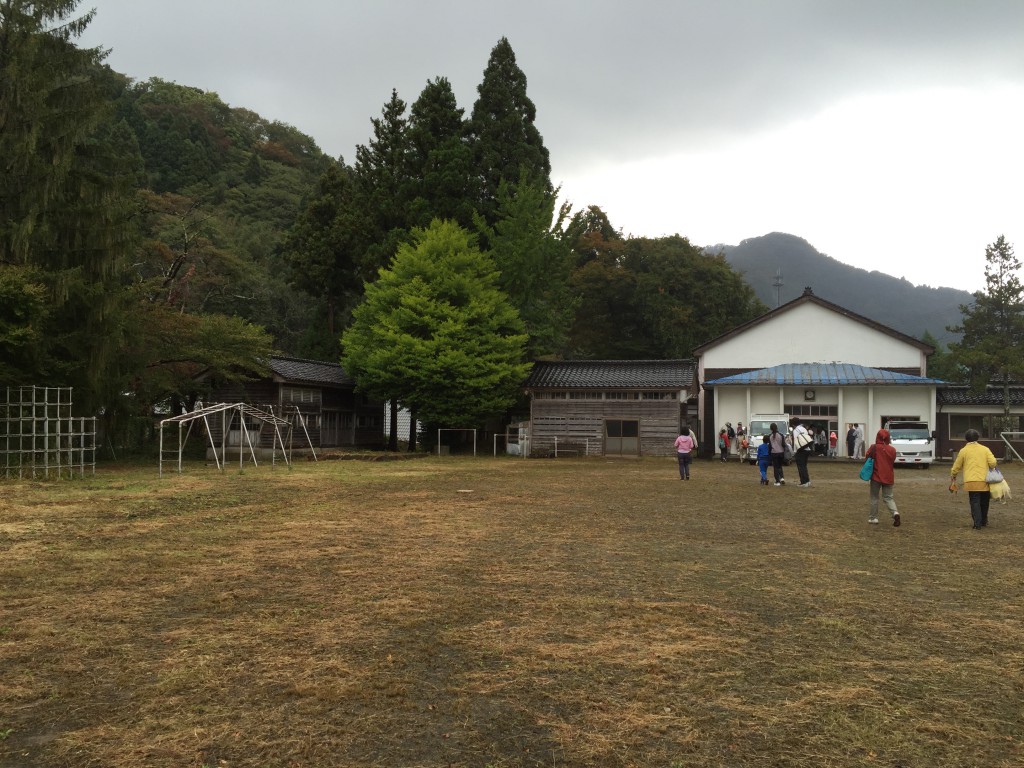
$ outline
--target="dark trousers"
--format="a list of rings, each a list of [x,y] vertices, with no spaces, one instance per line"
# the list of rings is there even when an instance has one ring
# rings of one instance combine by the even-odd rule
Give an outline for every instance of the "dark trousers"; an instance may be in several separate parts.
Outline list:
[[[679,467],[680,479],[688,479],[690,475],[691,455],[690,453],[677,452]]]
[[[802,449],[795,452],[795,459],[797,466],[801,485],[810,482],[810,480],[807,466],[810,452]]]
[[[784,454],[778,453],[771,453],[771,460],[773,469],[773,473],[775,482],[778,482],[783,479],[783,466]]]
[[[988,514],[991,495],[989,491],[969,491],[969,500],[973,524],[974,529],[986,526],[988,521]]]

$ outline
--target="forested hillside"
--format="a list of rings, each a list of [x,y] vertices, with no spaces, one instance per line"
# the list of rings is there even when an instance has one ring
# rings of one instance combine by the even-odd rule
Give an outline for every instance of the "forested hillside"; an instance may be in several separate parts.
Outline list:
[[[961,324],[962,317],[959,306],[972,303],[972,293],[962,290],[913,285],[904,279],[874,271],[868,271],[841,263],[819,252],[805,240],[789,234],[774,233],[749,239],[735,246],[718,245],[708,248],[709,252],[722,253],[731,266],[742,274],[760,300],[770,307],[790,301],[800,295],[806,286],[810,286],[816,295],[917,338],[921,338],[927,333],[945,346],[957,337],[946,329]],[[776,277],[781,272],[782,288],[776,288]],[[899,272],[899,264],[893,264],[893,272]]]
[[[696,345],[765,309],[721,256],[705,254],[685,238],[624,238],[601,209],[558,207],[549,158],[523,74],[507,39],[495,44],[467,115],[444,76],[433,77],[411,105],[393,91],[377,117],[368,116],[368,142],[355,148],[352,165],[324,156],[311,137],[194,87],[153,79],[136,83],[103,64],[105,52],[75,45],[93,13],[79,13],[77,0],[0,2],[0,226],[0,385],[72,386],[81,412],[103,414],[107,434],[125,434],[134,418],[146,422],[156,408],[189,408],[208,379],[258,374],[271,351],[343,362],[364,391],[437,414],[499,412],[516,399],[525,366],[538,357],[655,358],[687,356]],[[478,382],[475,390],[459,390],[459,403],[444,404],[454,382]],[[365,291],[380,279],[381,287],[364,307]]]
[[[367,117],[368,142],[355,148],[352,164],[323,155],[313,138],[200,89],[155,79],[137,83],[105,66],[103,50],[78,48],[74,42],[91,17],[76,12],[77,0],[0,3],[0,299],[0,385],[74,386],[83,410],[103,413],[110,429],[163,407],[182,408],[202,394],[199,372],[224,378],[258,373],[271,352],[343,362],[365,392],[435,413],[483,413],[466,405],[470,399],[496,415],[516,399],[523,366],[538,358],[677,358],[776,304],[774,277],[781,268],[785,285],[777,298],[787,301],[810,284],[818,295],[911,334],[945,340],[968,293],[922,287],[836,263],[798,238],[775,234],[720,249],[703,249],[683,236],[625,239],[609,214],[594,206],[558,206],[549,158],[522,70],[507,39],[494,45],[470,109],[459,106],[447,78],[434,75],[410,104],[397,93],[383,94],[380,115]],[[459,403],[445,402],[455,381],[477,381],[477,390],[458,392]]]

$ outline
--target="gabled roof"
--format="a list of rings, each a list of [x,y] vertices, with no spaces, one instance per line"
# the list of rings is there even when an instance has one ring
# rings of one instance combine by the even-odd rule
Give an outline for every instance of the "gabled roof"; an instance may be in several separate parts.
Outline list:
[[[589,360],[567,361],[536,361],[525,385],[526,389],[554,388],[561,389],[687,389],[693,387],[696,365],[693,359],[677,360]]]
[[[1001,409],[1004,403],[1003,389],[999,386],[990,386],[983,392],[973,392],[968,386],[949,386],[938,390],[936,399],[939,406],[948,405],[972,405],[995,406]],[[1010,405],[1015,406],[1024,405],[1024,388],[1019,385],[1009,387],[1009,397]]]
[[[748,329],[780,315],[804,304],[813,304],[834,312],[916,347],[928,355],[932,354],[936,349],[922,341],[833,303],[814,295],[810,287],[806,287],[802,295],[754,319],[736,327],[728,332],[705,343],[694,350],[694,354],[700,355],[706,350],[741,334]]]
[[[267,364],[275,378],[292,383],[327,385],[343,387],[355,387],[355,382],[344,370],[340,364],[276,356],[272,356]]]
[[[828,363],[804,363],[800,364],[785,364],[737,374],[705,382],[704,387],[739,385],[814,385],[818,386],[837,385],[929,385],[940,386],[946,383],[938,379],[916,376],[852,364]]]

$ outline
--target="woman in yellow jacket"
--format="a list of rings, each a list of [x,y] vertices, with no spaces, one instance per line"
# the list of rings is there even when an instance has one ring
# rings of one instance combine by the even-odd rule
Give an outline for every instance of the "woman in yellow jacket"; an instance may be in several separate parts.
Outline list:
[[[955,481],[959,471],[963,471],[963,488],[968,492],[973,525],[973,529],[977,530],[987,525],[990,500],[989,486],[986,480],[988,469],[996,467],[997,461],[989,448],[979,443],[980,433],[974,429],[968,429],[965,434],[966,444],[959,452],[951,470],[951,489],[955,490]]]

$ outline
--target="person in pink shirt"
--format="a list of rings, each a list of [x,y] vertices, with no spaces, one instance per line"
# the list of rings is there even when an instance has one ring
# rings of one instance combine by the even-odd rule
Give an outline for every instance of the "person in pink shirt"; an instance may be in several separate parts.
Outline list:
[[[678,459],[680,480],[690,480],[690,468],[692,460],[692,454],[697,450],[697,443],[692,433],[687,425],[683,425],[678,436],[675,441],[675,447]]]

